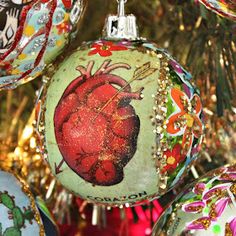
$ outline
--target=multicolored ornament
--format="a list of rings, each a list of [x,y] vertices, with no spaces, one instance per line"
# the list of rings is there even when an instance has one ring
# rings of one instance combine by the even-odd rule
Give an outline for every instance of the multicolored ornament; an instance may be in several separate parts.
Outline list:
[[[162,236],[197,235],[205,236],[209,235],[220,236],[236,236],[236,165],[233,166],[221,168],[209,173],[194,184],[191,185],[179,195],[175,201],[168,207],[155,226],[153,230],[153,236]]]
[[[179,181],[196,157],[199,150],[203,135],[202,108],[199,94],[195,87],[190,84],[190,74],[183,69],[177,62],[164,51],[147,41],[137,40],[103,40],[85,43],[60,65],[45,89],[45,93],[41,100],[41,110],[38,106],[39,120],[38,127],[44,146],[42,150],[49,163],[53,172],[64,186],[84,199],[94,202],[110,205],[131,204],[144,199],[150,199],[163,194],[172,188]]]
[[[62,51],[65,46],[69,41],[74,31],[75,33],[77,23],[81,16],[83,8],[84,0],[9,0],[7,1],[0,1],[0,79],[0,89],[7,88],[14,88],[19,84],[26,82],[36,77],[41,74],[46,65],[53,61]]]
[[[232,20],[236,20],[236,1],[234,0],[199,0],[201,3],[205,5],[208,9],[212,10],[218,14],[224,17]]]
[[[12,173],[0,170],[0,231],[0,235],[7,236],[30,236],[35,235],[44,236],[44,230],[37,207],[36,207],[34,199],[25,182],[17,176]]]

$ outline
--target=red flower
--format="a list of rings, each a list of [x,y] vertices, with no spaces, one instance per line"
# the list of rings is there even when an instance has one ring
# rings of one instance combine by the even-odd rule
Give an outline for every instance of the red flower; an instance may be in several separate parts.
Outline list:
[[[64,4],[65,8],[70,9],[72,6],[72,1],[70,0],[62,0],[63,4]]]
[[[93,43],[92,48],[88,55],[90,56],[93,55],[98,54],[103,57],[111,56],[112,55],[112,51],[120,51],[127,50],[128,48],[124,46],[115,44],[113,42],[105,41],[99,41],[101,42]]]
[[[167,172],[167,171],[172,173],[175,170],[179,163],[181,163],[184,159],[185,158],[182,154],[182,146],[180,144],[176,144],[172,150],[168,150],[164,152],[164,157],[166,160],[166,165],[163,169],[163,172]]]

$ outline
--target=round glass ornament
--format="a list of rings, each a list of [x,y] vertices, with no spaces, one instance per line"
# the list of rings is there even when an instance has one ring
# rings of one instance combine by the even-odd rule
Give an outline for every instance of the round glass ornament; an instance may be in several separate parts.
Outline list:
[[[65,46],[73,36],[76,30],[78,22],[82,14],[84,2],[84,0],[9,0],[0,2],[0,56],[0,89],[9,89],[14,88],[18,85],[26,82],[35,78],[41,74],[46,65],[52,62],[63,50]]]
[[[203,136],[202,107],[200,96],[198,91],[190,82],[191,75],[186,71],[167,53],[154,44],[136,37],[136,29],[133,16],[110,16],[106,25],[108,36],[104,39],[85,43],[61,63],[45,88],[38,105],[38,129],[42,144],[42,151],[58,180],[67,188],[82,198],[94,203],[99,203],[110,206],[129,205],[145,199],[152,199],[165,193],[176,185],[187,170],[199,151]],[[114,30],[114,21],[117,21],[118,29]],[[118,10],[122,9],[123,0]],[[125,19],[129,24],[123,24]]]
[[[54,173],[62,184],[83,198],[96,202],[111,204],[119,204],[136,201],[162,194],[174,186],[181,178],[197,155],[203,136],[202,105],[198,91],[190,82],[188,73],[173,59],[163,51],[156,48],[154,44],[142,41],[110,41],[102,40],[85,44],[75,52],[61,64],[50,81],[46,86],[44,95],[41,99],[42,105],[40,113],[39,128],[44,144],[43,151]]]
[[[188,236],[205,236],[209,235],[220,236],[232,236],[236,235],[236,203],[235,199],[236,195],[236,165],[228,167],[224,167],[211,172],[206,175],[195,183],[188,186],[171,204],[162,215],[154,227],[152,236]]]
[[[44,230],[38,209],[37,209],[34,198],[31,193],[26,183],[20,178],[16,175],[11,172],[0,170],[0,231],[0,235],[7,236],[29,236],[36,235],[43,236],[45,235]]]

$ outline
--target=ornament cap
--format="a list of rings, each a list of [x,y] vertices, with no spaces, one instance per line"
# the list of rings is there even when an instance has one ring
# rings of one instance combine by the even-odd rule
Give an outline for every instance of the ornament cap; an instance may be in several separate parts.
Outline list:
[[[117,40],[115,39],[122,39],[135,40],[139,38],[138,33],[138,28],[136,22],[136,18],[133,14],[127,15],[125,15],[125,7],[126,0],[119,0],[118,10],[118,14],[116,15],[111,15],[107,18],[103,33],[104,38]]]

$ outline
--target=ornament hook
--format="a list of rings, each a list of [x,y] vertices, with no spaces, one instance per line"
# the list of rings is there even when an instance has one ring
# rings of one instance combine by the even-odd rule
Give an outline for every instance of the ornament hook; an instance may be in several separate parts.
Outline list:
[[[109,39],[117,40],[121,39],[136,40],[139,38],[138,35],[138,31],[136,23],[136,17],[133,15],[126,15],[125,12],[125,4],[128,0],[117,0],[118,6],[118,14],[116,15],[111,15],[107,18],[103,33],[104,38]]]
[[[120,17],[125,16],[125,2],[126,4],[127,0],[117,0],[118,4],[118,16]]]

